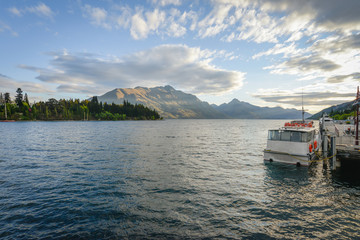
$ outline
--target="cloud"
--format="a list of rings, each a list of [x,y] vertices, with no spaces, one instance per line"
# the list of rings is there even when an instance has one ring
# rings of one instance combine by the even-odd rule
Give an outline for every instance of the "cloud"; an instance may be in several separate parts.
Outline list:
[[[74,84],[61,84],[63,85],[59,85],[56,89],[60,92],[73,93],[77,94],[78,93],[86,94],[89,96],[93,95],[99,92],[101,92],[103,93],[109,90],[110,89],[103,88],[99,88],[99,86],[93,86]]]
[[[298,41],[305,36],[311,36],[321,32],[338,32],[344,34],[350,34],[354,31],[360,31],[360,18],[358,12],[360,5],[359,0],[346,0],[340,2],[336,0],[319,0],[315,1],[307,0],[302,1],[272,0],[239,1],[235,0],[213,0],[211,10],[198,24],[199,37],[207,37],[222,34],[222,39],[229,41],[240,40],[253,41],[257,43],[265,43],[263,42],[277,43],[284,37],[288,37],[287,42],[293,42]]]
[[[317,81],[319,82],[314,82],[303,87],[286,90],[278,88],[266,89],[259,89],[254,93],[252,95],[253,97],[261,99],[267,103],[277,104],[282,106],[293,107],[295,106],[297,109],[301,109],[302,103],[304,103],[304,107],[311,110],[314,113],[323,109],[330,106],[335,105],[354,100],[355,96],[356,88],[357,84],[352,81],[346,81],[339,83],[334,83],[330,84],[326,82],[322,81]]]
[[[183,90],[198,94],[221,94],[241,87],[246,74],[238,71],[230,71],[218,68],[210,64],[213,59],[221,56],[228,55],[227,53],[193,48],[183,45],[162,45],[157,47],[120,58],[115,57],[109,58],[105,58],[102,56],[87,54],[53,53],[49,53],[53,58],[50,63],[51,68],[41,68],[24,65],[19,65],[20,68],[34,71],[38,73],[37,79],[44,82],[58,84],[58,91],[72,92],[76,91],[87,94],[100,94],[112,88],[123,87],[133,87],[141,85],[147,87],[163,85],[170,85]]]
[[[272,102],[283,104],[290,104],[296,106],[301,107],[304,98],[304,103],[308,106],[319,105],[323,106],[324,105],[333,105],[341,103],[346,99],[354,99],[354,93],[338,93],[333,91],[321,92],[308,92],[301,95],[301,93],[291,93],[283,92],[277,91],[279,92],[272,93],[275,95],[266,94],[268,95],[260,95],[254,94],[254,96],[262,99],[267,102]]]
[[[342,1],[332,0],[321,0],[313,1],[309,0],[299,1],[275,0],[267,0],[262,2],[262,9],[269,11],[284,11],[290,13],[294,13],[301,18],[311,19],[318,27],[326,29],[328,31],[347,31],[360,30],[360,17],[358,13],[358,9],[360,9],[360,2],[356,0],[346,0]]]
[[[219,4],[202,20],[198,23],[199,28],[199,35],[203,38],[211,36],[214,36],[226,29],[230,23],[229,22],[228,16],[231,9],[232,9],[232,5],[226,4]]]
[[[275,74],[284,74],[295,75],[299,78],[308,80],[317,78],[328,79],[328,83],[335,83],[352,76],[357,73],[360,66],[360,57],[359,53],[360,45],[360,34],[345,36],[334,34],[315,41],[308,47],[304,48],[299,48],[293,42],[291,45],[279,44],[266,51],[255,54],[252,59],[254,59],[269,55],[283,54],[281,60],[274,64],[263,69],[270,70],[270,73]]]
[[[21,88],[24,92],[39,93],[51,93],[55,91],[51,89],[51,86],[44,84],[29,82],[16,81],[16,80],[12,78],[2,74],[0,74],[0,86],[3,86],[0,88],[0,92],[5,93],[5,92],[9,92],[10,94],[15,93],[15,92],[17,88]]]
[[[180,12],[174,9],[168,13],[162,10],[155,9],[152,11],[146,11],[144,14],[142,10],[138,10],[136,14],[131,17],[131,25],[130,32],[132,37],[136,40],[142,39],[146,39],[149,34],[166,35],[173,37],[178,37],[182,36],[186,34],[187,30],[183,25],[187,23],[188,19],[194,19],[193,12],[185,12],[181,14]]]
[[[126,6],[127,7],[118,7],[120,11],[120,13],[119,13],[112,18],[116,22],[113,24],[117,27],[115,28],[127,28],[130,26],[132,14],[132,9]]]
[[[128,29],[132,38],[136,40],[146,39],[151,35],[178,37],[184,36],[189,31],[195,31],[197,24],[198,17],[196,12],[192,10],[187,10],[181,11],[175,8],[180,5],[180,1],[153,1],[154,6],[146,8],[143,6],[130,7],[125,5],[114,5],[110,8],[100,8],[92,6],[88,4],[82,6],[83,17],[90,19],[90,24],[97,26],[102,27],[108,30],[117,29]],[[174,5],[175,7],[169,7],[169,5]]]
[[[181,5],[181,1],[179,0],[152,0],[153,4],[163,6],[171,5],[175,5],[177,6]]]
[[[83,11],[84,15],[90,19],[92,24],[96,26],[100,26],[105,28],[107,29],[111,29],[111,25],[110,25],[106,22],[107,18],[107,11],[102,8],[94,7],[91,6],[86,4],[83,8]]]
[[[130,32],[132,37],[136,40],[144,38],[148,37],[149,29],[146,22],[143,17],[140,13],[138,13],[131,17],[131,27]]]
[[[255,54],[252,58],[253,59],[257,59],[263,56],[265,56],[283,54],[283,57],[294,56],[298,55],[304,52],[304,50],[300,49],[297,48],[295,43],[292,42],[290,45],[282,44],[277,44],[272,48],[266,51]]]
[[[312,110],[320,110],[333,105],[353,100],[356,87],[360,81],[360,75],[359,71],[360,63],[358,35],[347,36],[331,35],[322,39],[316,40],[313,44],[306,48],[288,48],[283,45],[277,45],[271,49],[253,56],[255,58],[267,55],[271,55],[283,53],[282,62],[263,68],[270,71],[271,74],[281,74],[294,75],[298,80],[305,81],[304,90],[304,98],[306,101],[306,105],[310,106]],[[262,99],[267,103],[271,103],[285,104],[299,107],[301,88],[296,91],[280,89],[277,90],[267,89],[258,92],[252,96]]]
[[[299,69],[299,71],[304,72],[311,70],[332,71],[336,69],[340,68],[340,66],[332,61],[327,59],[322,58],[321,56],[311,55],[309,56],[304,56],[291,58],[289,61],[285,62],[286,67],[288,67],[294,69]]]
[[[41,17],[44,17],[52,19],[53,18],[55,14],[51,9],[50,7],[43,3],[39,3],[38,5],[34,6],[26,7],[22,9],[19,9],[15,7],[12,7],[8,9],[10,13],[11,13],[16,16],[20,17],[24,15],[25,14],[30,13],[35,14]]]
[[[22,14],[20,10],[15,7],[10,8],[8,9],[10,13],[13,13],[11,14],[15,15],[19,17],[23,15]]]
[[[357,12],[360,6],[359,0],[347,0],[339,2],[338,0],[321,0],[313,1],[309,0],[299,1],[275,0],[245,0],[241,1],[235,0],[214,0],[209,2],[208,6],[204,7],[197,2],[184,6],[180,0],[151,0],[149,5],[135,5],[131,7],[126,5],[112,4],[107,9],[94,7],[87,4],[83,7],[85,12],[84,16],[89,18],[91,24],[109,29],[115,27],[129,29],[132,37],[136,39],[145,39],[151,34],[156,34],[162,36],[167,35],[173,37],[179,37],[184,35],[189,31],[195,31],[200,38],[213,37],[219,35],[222,40],[229,41],[242,40],[260,43],[281,43],[285,37],[288,43],[296,42],[306,37],[311,37],[320,33],[335,32],[350,35],[355,31],[360,31],[360,18]],[[13,14],[18,14],[22,11],[12,8]],[[180,12],[177,18],[170,13],[175,11]]]
[[[338,53],[342,53],[353,50],[359,50],[360,48],[360,33],[357,34],[344,36],[342,36],[334,35],[327,38],[320,39],[315,42],[311,47],[310,49],[314,52],[325,54],[328,53],[334,54]]]
[[[356,72],[351,74],[345,75],[338,75],[328,78],[327,81],[329,83],[340,83],[345,81],[345,79],[349,79],[347,78],[358,80],[360,83],[360,73],[358,72]]]
[[[25,11],[28,12],[36,14],[39,16],[41,16],[51,18],[54,16],[54,12],[46,5],[43,3],[39,3],[37,6],[27,7]]]
[[[327,74],[326,72],[330,72],[335,70],[341,68],[341,66],[330,60],[322,58],[321,56],[315,55],[309,55],[305,56],[299,56],[293,57],[286,61],[282,63],[270,66],[263,68],[266,70],[271,70],[270,73],[275,74],[280,74],[297,75],[298,77],[303,76],[305,77],[313,74],[313,78],[319,77],[323,77],[327,75],[331,75],[331,73]]]
[[[10,32],[13,36],[17,37],[18,35],[18,33],[12,30],[12,28],[8,25],[1,21],[0,22],[0,33],[3,32]]]

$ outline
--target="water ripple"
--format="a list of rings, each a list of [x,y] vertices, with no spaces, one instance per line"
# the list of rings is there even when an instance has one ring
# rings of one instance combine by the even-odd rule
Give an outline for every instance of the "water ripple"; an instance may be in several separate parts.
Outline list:
[[[327,166],[319,164],[306,168],[277,164],[264,164],[262,151],[266,144],[267,129],[281,125],[284,121],[256,120],[174,120],[150,122],[28,122],[8,125],[0,122],[0,132],[8,138],[0,138],[0,239],[214,239],[360,239],[360,182],[357,173],[353,176],[340,172],[332,173]]]

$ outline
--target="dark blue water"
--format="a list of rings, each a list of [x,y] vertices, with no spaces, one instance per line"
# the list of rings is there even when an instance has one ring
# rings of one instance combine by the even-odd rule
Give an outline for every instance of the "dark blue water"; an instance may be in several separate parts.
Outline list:
[[[168,120],[162,121],[86,122],[28,122],[0,123],[0,239],[186,239],[213,238],[224,239],[360,239],[360,174],[348,174],[342,170],[332,174],[324,164],[316,164],[310,168],[264,163],[262,151],[266,146],[267,129],[282,125],[285,121],[255,120]]]

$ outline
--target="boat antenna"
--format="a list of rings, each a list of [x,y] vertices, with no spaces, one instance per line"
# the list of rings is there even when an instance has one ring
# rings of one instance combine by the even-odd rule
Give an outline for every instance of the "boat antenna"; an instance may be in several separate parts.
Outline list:
[[[302,123],[305,123],[304,115],[305,113],[304,109],[303,94],[303,83],[302,85]]]

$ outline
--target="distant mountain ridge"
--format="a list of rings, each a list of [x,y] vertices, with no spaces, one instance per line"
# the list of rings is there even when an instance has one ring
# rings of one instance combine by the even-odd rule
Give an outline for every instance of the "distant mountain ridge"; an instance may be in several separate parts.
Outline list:
[[[246,102],[240,101],[237,99],[233,99],[231,102],[222,104],[219,106],[214,105],[214,108],[232,118],[241,119],[302,119],[302,112],[298,110],[294,109],[286,109],[279,107],[272,107],[274,108],[266,107],[261,107],[250,104]],[[312,115],[305,112],[305,118],[309,117]]]
[[[133,104],[142,104],[159,112],[160,115],[164,118],[180,118],[203,119],[224,119],[228,118],[247,119],[301,119],[301,111],[294,109],[284,109],[280,107],[276,107],[272,108],[255,106],[248,103],[233,99],[231,102],[222,104],[219,106],[210,104],[199,99],[194,95],[185,93],[167,85],[168,86],[149,88],[144,87],[128,88],[117,88],[98,97],[98,101],[105,102],[109,104],[113,103],[122,104],[124,100],[128,101]],[[311,115],[306,113],[305,117],[309,117]]]

